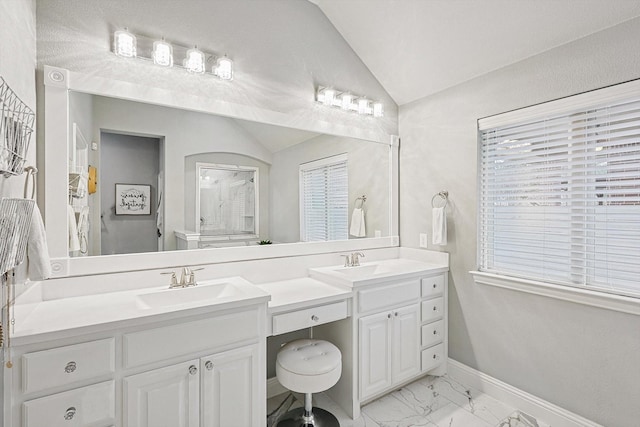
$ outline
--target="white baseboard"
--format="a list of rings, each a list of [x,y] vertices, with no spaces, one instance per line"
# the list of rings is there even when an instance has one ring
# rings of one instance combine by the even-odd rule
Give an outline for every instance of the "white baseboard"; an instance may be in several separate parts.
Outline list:
[[[554,427],[604,427],[596,423],[510,385],[461,363],[449,358],[448,363],[448,376],[464,384],[477,389],[521,411],[534,417],[544,423]]]
[[[278,382],[277,377],[273,377],[268,379],[267,380],[267,399],[284,393],[290,391],[287,389]]]

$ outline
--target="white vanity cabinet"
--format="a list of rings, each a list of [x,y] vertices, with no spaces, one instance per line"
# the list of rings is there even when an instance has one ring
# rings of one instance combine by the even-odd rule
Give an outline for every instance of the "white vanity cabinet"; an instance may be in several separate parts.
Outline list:
[[[106,324],[103,330],[81,335],[68,334],[64,336],[18,344],[12,349],[14,365],[12,369],[5,369],[4,427],[221,427],[260,427],[266,424],[266,349],[265,338],[266,298],[258,304],[236,306],[231,309],[139,322],[134,321],[114,328]]]
[[[259,412],[253,408],[258,402],[260,383],[257,376],[258,370],[258,345],[248,346],[152,370],[124,378],[123,409],[125,416],[124,427],[194,427],[255,426],[260,425]]]
[[[360,381],[360,400],[364,401],[394,386],[414,377],[420,373],[419,342],[420,304],[419,305],[420,284],[418,279],[395,283],[390,283],[358,291],[358,304],[360,316],[358,321]],[[369,311],[376,311],[372,314],[365,314]]]

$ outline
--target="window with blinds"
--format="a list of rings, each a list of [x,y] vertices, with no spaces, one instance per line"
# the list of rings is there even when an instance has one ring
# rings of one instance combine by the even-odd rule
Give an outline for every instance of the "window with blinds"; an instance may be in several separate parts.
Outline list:
[[[300,224],[301,240],[306,242],[313,241],[343,240],[348,239],[348,180],[347,155],[345,154],[303,164],[300,168]]]
[[[640,297],[640,94],[625,93],[617,87],[618,95],[604,103],[597,103],[604,98],[610,98],[608,89],[578,96],[581,102],[573,103],[570,98],[532,107],[531,118],[525,119],[526,109],[503,119],[497,117],[479,121],[480,135],[479,262],[481,271],[626,295]],[[593,98],[593,106],[585,106],[584,99]]]

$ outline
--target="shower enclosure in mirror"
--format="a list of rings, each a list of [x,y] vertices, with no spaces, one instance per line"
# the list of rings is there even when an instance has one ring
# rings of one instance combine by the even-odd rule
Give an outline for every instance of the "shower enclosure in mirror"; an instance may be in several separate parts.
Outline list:
[[[238,245],[257,241],[259,234],[259,168],[246,166],[203,163],[196,163],[197,175],[196,211],[197,216],[195,220],[196,232],[200,234],[198,247],[207,247],[207,242],[220,241],[235,241]]]

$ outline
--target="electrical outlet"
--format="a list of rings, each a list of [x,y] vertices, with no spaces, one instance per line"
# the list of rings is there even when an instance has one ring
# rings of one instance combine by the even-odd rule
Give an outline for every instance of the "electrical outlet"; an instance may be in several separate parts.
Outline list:
[[[427,248],[428,246],[428,238],[427,233],[420,233],[419,236],[419,244],[420,248]]]

